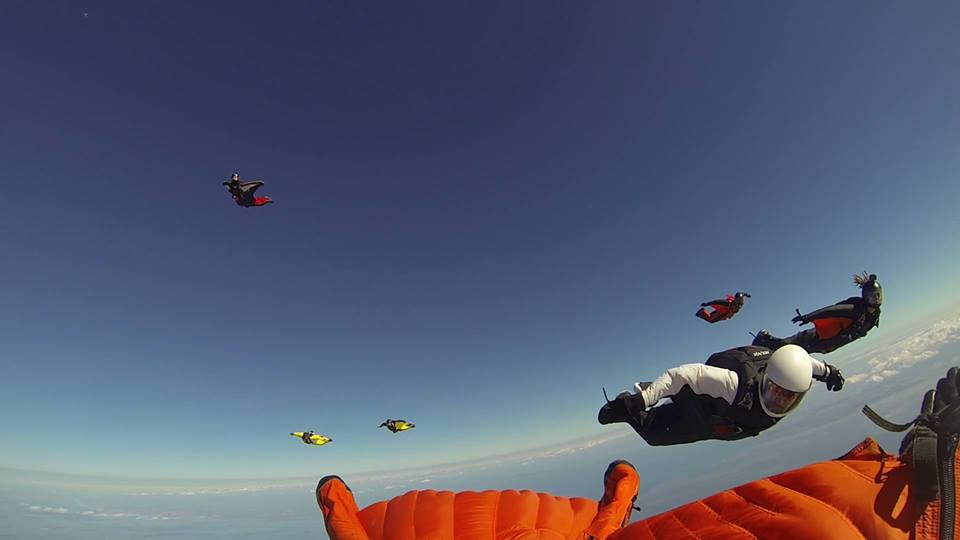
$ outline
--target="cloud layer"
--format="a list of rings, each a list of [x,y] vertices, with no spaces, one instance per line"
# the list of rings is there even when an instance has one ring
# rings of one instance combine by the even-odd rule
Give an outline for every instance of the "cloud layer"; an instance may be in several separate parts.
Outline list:
[[[856,374],[847,378],[847,382],[851,384],[862,382],[878,383],[897,374],[903,369],[908,368],[937,356],[944,345],[955,342],[960,341],[960,318],[940,321],[929,328],[895,343],[891,346],[875,354],[868,362],[868,371]]]
[[[32,505],[28,507],[28,511],[37,512],[59,514],[63,514],[70,513],[68,509],[61,507],[54,507],[44,506]]]
[[[122,512],[106,512],[87,510],[76,512],[63,507],[56,507],[24,504],[20,506],[26,506],[28,511],[32,512],[52,514],[69,514],[86,517],[93,518],[124,519],[140,520],[161,521],[176,519],[169,516],[163,515],[145,515],[136,513]]]

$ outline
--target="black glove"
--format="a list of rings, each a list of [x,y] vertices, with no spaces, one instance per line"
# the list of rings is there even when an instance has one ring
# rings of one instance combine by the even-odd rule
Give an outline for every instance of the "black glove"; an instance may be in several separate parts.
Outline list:
[[[797,323],[803,325],[801,324],[805,324],[808,322],[804,316],[800,313],[798,309],[796,309],[797,316],[791,319],[791,322]]]
[[[822,378],[817,378],[826,384],[828,390],[833,391],[839,391],[842,389],[845,380],[840,370],[836,367],[829,364],[825,364],[827,372]]]
[[[949,433],[960,433],[960,411],[956,409],[960,404],[960,368],[956,367],[951,367],[946,376],[938,381],[933,408],[933,414],[944,415],[941,419],[941,428]]]
[[[703,307],[707,307],[711,305],[708,303],[701,303],[700,306]]]

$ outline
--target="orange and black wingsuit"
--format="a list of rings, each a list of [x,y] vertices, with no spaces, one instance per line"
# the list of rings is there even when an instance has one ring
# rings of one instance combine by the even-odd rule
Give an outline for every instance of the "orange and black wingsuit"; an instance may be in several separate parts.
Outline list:
[[[795,344],[801,346],[810,353],[829,353],[848,343],[865,336],[872,328],[878,327],[883,297],[883,292],[876,275],[864,272],[854,275],[854,283],[861,288],[861,296],[848,298],[833,305],[825,307],[804,315],[797,310],[797,315],[791,321],[800,324],[813,323],[814,328],[805,330],[786,338],[777,338],[762,329],[756,336],[752,344],[775,349],[786,344]]]
[[[700,318],[710,323],[714,323],[723,320],[731,319],[743,306],[746,298],[751,298],[750,294],[743,292],[738,292],[734,295],[726,295],[725,299],[718,299],[703,303],[695,315]],[[706,309],[711,307],[712,311]]]

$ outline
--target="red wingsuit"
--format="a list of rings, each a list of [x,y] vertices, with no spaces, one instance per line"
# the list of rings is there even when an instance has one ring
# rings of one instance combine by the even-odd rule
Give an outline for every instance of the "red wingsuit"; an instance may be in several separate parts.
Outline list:
[[[734,295],[726,295],[725,299],[719,299],[708,302],[702,303],[700,308],[695,315],[700,318],[710,323],[714,323],[723,320],[731,319],[742,308],[746,297],[750,297],[748,293],[739,292]],[[711,307],[712,311],[706,309]]]

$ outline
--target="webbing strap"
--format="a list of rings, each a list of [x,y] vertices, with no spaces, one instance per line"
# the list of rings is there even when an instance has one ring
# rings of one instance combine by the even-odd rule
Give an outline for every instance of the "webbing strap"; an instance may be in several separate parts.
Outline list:
[[[909,423],[901,424],[896,424],[885,419],[868,406],[863,406],[862,413],[878,426],[888,431],[895,432],[903,432],[913,427],[912,433],[906,437],[912,437],[908,444],[914,475],[911,483],[916,492],[917,499],[925,504],[937,499],[939,495],[939,477],[938,434],[931,426],[939,423],[938,415],[921,414]]]
[[[912,427],[921,417],[918,417],[908,423],[902,424],[897,424],[887,420],[882,417],[866,404],[862,410],[864,415],[878,426],[888,431],[895,432],[903,432]]]

